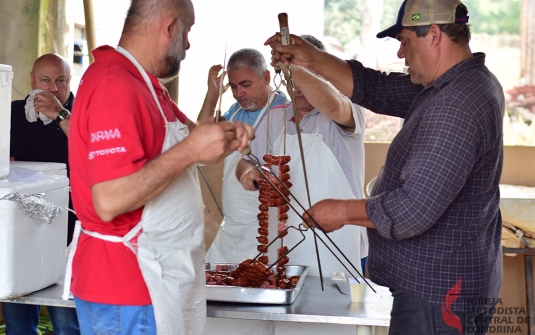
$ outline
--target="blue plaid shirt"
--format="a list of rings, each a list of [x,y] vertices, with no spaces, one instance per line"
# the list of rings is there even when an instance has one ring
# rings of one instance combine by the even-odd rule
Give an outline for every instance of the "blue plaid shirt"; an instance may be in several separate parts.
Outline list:
[[[386,74],[365,68],[358,61],[348,61],[353,71],[354,85],[352,101],[378,113],[404,118],[404,126],[392,142],[384,165],[378,177],[371,196],[366,205],[367,215],[378,229],[368,229],[370,247],[368,264],[371,279],[377,283],[398,291],[415,294],[434,303],[443,303],[446,294],[461,277],[461,298],[454,304],[453,310],[464,311],[477,306],[493,304],[499,295],[502,280],[501,225],[499,186],[503,159],[502,126],[504,107],[503,89],[496,78],[484,65],[485,55],[478,52],[474,57],[458,63],[427,87],[412,84],[409,75],[397,73]]]

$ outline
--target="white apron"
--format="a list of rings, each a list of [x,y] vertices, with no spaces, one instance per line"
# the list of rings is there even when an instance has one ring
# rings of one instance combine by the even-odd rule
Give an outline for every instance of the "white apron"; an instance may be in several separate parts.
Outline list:
[[[319,134],[317,124],[316,133],[301,133],[310,194],[312,205],[324,199],[355,199],[347,178],[338,161],[330,149],[323,141],[323,136]],[[309,207],[297,135],[286,135],[286,155],[291,155],[290,168],[290,181],[293,185],[290,190],[307,210]],[[361,273],[360,252],[361,235],[366,233],[364,228],[352,225],[348,225],[328,235],[344,253]],[[306,238],[298,247],[289,254],[290,264],[310,266],[309,275],[319,276],[319,272],[314,243],[314,236],[310,230],[305,233]],[[318,244],[323,276],[328,277],[332,276],[333,271],[343,271],[348,278],[348,273],[340,263],[318,239]],[[303,236],[291,228],[288,235],[284,239],[284,244],[290,248],[299,242]],[[283,143],[285,135],[282,131],[274,143],[273,150],[273,155],[284,155]],[[290,209],[289,214],[288,225],[298,226],[303,220]],[[270,229],[276,229],[277,225],[275,211],[270,211]],[[276,260],[275,253],[279,244],[275,242],[274,247],[269,250],[270,259]],[[329,244],[329,248],[336,251],[322,232],[316,230],[320,237]],[[302,215],[303,212],[295,201],[290,200],[292,204]],[[270,238],[276,235],[276,231],[269,231]],[[347,267],[358,277],[352,268]],[[337,253],[342,261],[344,259]]]
[[[85,233],[93,237],[116,243],[123,243],[135,253],[144,279],[147,285],[153,306],[158,334],[204,334],[206,317],[204,247],[204,206],[196,168],[192,165],[176,178],[165,190],[152,200],[145,204],[141,220],[136,226],[123,237],[109,236],[81,229]],[[166,151],[184,139],[189,133],[188,127],[179,121],[169,122],[166,119],[148,75],[139,64],[126,50],[118,46],[117,51],[123,54],[138,68],[151,92],[166,124],[166,132],[162,152]],[[69,297],[72,262],[80,232],[81,223],[78,221],[68,262],[68,267],[63,298]]]
[[[223,176],[222,199],[224,218],[219,230],[206,255],[206,262],[229,263],[241,263],[243,260],[255,257],[258,252],[257,247],[258,243],[257,239],[259,226],[256,217],[259,211],[258,191],[251,191],[245,190],[235,175],[236,166],[242,155],[238,152],[234,152],[225,159]],[[272,98],[260,112],[253,126],[255,130],[263,116],[266,112],[271,104]],[[231,117],[229,121],[232,121],[241,109],[240,107]]]
[[[347,179],[333,153],[323,142],[321,134],[302,134],[311,198],[313,203],[326,198],[354,198]],[[212,318],[208,320],[207,335],[270,335],[323,334],[354,335],[356,330],[354,325],[323,324],[295,322],[284,322]],[[297,135],[287,136],[287,153],[293,157],[290,163],[290,180],[294,186],[290,189],[293,194],[299,194],[299,202],[308,209],[308,203],[302,169]],[[333,238],[334,233],[329,234],[360,271],[360,258],[359,254],[360,232],[365,230],[355,226],[347,226],[340,230],[345,231],[341,238]],[[309,275],[319,275],[315,253],[313,237],[312,232],[305,232],[306,240],[289,254],[290,264],[309,265],[313,271]],[[321,246],[320,251],[323,273],[326,278],[333,275],[331,269],[342,270],[347,273],[327,249]],[[276,236],[277,219],[277,208],[270,208],[270,227],[269,236],[270,240]],[[299,240],[297,231],[290,230],[290,234],[284,237],[284,243],[290,247]],[[256,246],[258,243],[256,239],[258,224],[254,216],[254,230],[248,238],[253,241],[253,257],[257,254]],[[274,154],[283,155],[283,133],[274,142]],[[268,254],[272,263],[276,260],[276,250],[281,244],[277,242],[270,247]],[[289,214],[289,225],[292,221],[297,224],[303,221],[290,209]],[[253,213],[259,213],[257,204]],[[348,237],[344,238],[344,233],[348,231]],[[325,181],[327,174],[332,177]],[[328,280],[324,285],[332,285]],[[317,289],[321,289],[318,280]],[[319,192],[328,192],[329,196],[325,194]],[[353,254],[351,258],[349,252]]]

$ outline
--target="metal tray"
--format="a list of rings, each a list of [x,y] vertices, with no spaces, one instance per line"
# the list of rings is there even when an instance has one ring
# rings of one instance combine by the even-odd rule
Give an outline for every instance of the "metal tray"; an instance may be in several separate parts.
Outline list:
[[[309,269],[309,266],[293,265],[286,265],[286,272],[288,277],[299,275],[300,278],[296,286],[292,289],[278,289],[256,288],[252,288],[233,286],[206,285],[206,296],[208,301],[233,302],[243,303],[264,304],[287,305],[293,303],[297,297],[304,283],[304,280]],[[211,271],[215,271],[216,265],[221,263],[206,263],[206,270]],[[236,268],[239,264],[226,264],[231,271]]]

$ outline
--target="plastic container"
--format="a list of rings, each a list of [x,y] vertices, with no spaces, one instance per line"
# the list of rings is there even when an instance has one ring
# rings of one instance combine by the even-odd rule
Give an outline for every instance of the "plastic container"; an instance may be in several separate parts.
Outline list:
[[[351,298],[351,302],[363,302],[366,288],[367,285],[363,282],[358,281],[353,278],[349,278],[350,294]]]
[[[34,169],[40,170],[45,173],[43,180],[32,182],[0,182],[0,198],[10,193],[17,192],[22,195],[29,195],[44,192],[43,198],[64,209],[53,224],[49,224],[39,219],[33,219],[23,210],[22,203],[4,200],[0,201],[0,299],[8,299],[34,292],[49,286],[59,281],[64,275],[66,264],[67,218],[67,210],[69,195],[69,180],[60,169],[54,172],[49,168],[58,166],[48,163],[32,163]]]
[[[4,179],[7,175],[9,171],[9,165],[10,133],[10,127],[12,86],[13,74],[11,66],[0,64],[0,180]]]
[[[37,162],[13,161],[9,163],[13,167],[26,169],[43,172],[46,175],[56,175],[67,176],[66,165],[67,164],[61,163]]]

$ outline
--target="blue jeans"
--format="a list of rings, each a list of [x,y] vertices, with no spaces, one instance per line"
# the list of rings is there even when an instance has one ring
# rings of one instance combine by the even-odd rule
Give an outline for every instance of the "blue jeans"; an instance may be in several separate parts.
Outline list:
[[[366,271],[367,257],[363,257],[365,258],[361,258],[361,263],[362,275],[365,276],[366,276]]]
[[[441,304],[432,303],[413,294],[407,293],[403,293],[391,290],[394,298],[391,314],[391,319],[389,331],[389,335],[430,335],[434,334],[449,335],[460,335],[459,330],[447,325],[444,320],[442,314],[442,308]],[[462,335],[485,335],[493,314],[489,312],[485,312],[481,314],[475,315],[459,312],[454,313],[460,319],[462,326]]]
[[[38,335],[37,328],[39,322],[39,313],[42,306],[36,305],[32,305],[13,303],[8,303],[4,302],[2,305],[3,316],[6,323],[6,335]],[[54,335],[79,335],[80,333],[76,311],[75,308],[46,306],[54,329]]]
[[[113,335],[117,334],[124,335],[156,335],[156,327],[154,315],[154,311],[152,305],[140,306],[128,306],[104,304],[94,303],[82,300],[75,297],[75,302],[82,335]]]

